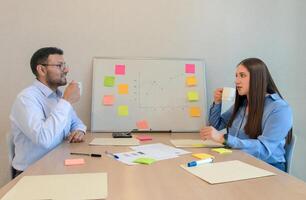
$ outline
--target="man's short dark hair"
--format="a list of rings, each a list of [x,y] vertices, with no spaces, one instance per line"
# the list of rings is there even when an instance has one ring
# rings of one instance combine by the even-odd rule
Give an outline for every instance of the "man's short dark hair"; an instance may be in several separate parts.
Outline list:
[[[33,73],[36,77],[38,76],[37,69],[37,65],[41,64],[45,64],[46,63],[49,56],[54,54],[63,55],[63,50],[60,49],[55,47],[45,47],[38,50],[33,54],[31,59],[30,61],[31,69]]]

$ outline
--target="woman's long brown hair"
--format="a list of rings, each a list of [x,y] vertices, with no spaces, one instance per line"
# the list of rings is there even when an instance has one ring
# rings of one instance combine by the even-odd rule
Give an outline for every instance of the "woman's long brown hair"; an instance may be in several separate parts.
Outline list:
[[[244,103],[247,103],[249,108],[247,121],[244,130],[245,132],[250,138],[255,139],[262,134],[262,118],[264,110],[265,94],[270,94],[277,93],[282,99],[282,97],[272,78],[268,69],[265,63],[261,60],[257,58],[247,58],[239,63],[237,66],[241,65],[245,67],[250,73],[249,98],[247,99],[246,95],[240,96],[236,90],[236,94],[233,112],[229,121],[227,128],[231,127],[240,107],[242,107]],[[291,138],[291,130],[290,130],[287,137],[287,142],[290,142]]]

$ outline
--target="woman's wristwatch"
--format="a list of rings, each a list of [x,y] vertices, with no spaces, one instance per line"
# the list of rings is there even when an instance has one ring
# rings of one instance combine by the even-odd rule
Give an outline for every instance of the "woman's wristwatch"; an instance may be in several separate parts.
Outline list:
[[[228,133],[227,133],[223,135],[224,139],[224,142],[222,143],[224,146],[228,146],[227,143],[228,137]]]

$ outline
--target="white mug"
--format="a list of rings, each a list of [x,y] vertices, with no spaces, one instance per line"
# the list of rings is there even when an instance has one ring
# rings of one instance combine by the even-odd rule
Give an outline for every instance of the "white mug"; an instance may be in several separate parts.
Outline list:
[[[78,86],[80,90],[80,97],[82,94],[82,82],[77,82]]]
[[[223,88],[222,97],[222,101],[233,101],[235,100],[236,90],[237,89],[229,87],[225,87]]]

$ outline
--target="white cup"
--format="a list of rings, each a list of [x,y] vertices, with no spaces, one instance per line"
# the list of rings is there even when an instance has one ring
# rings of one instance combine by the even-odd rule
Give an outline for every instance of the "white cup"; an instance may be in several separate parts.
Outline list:
[[[225,87],[223,88],[222,97],[222,101],[233,101],[235,100],[236,90],[237,89],[229,87]]]
[[[80,90],[80,97],[82,94],[82,82],[77,82],[78,86]]]

